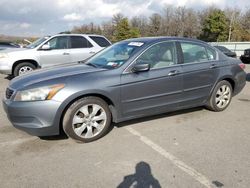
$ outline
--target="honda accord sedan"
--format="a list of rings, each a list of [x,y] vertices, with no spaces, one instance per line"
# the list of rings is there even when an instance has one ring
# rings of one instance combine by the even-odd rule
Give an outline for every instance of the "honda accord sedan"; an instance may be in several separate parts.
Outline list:
[[[220,51],[204,42],[192,39],[169,37],[154,37],[152,38],[139,38],[122,41],[110,46],[84,62],[80,62],[79,65],[36,71],[13,79],[6,91],[6,96],[3,100],[3,105],[9,119],[15,127],[36,136],[47,136],[56,135],[63,131],[70,137],[78,141],[87,142],[93,141],[105,135],[108,131],[112,122],[116,123],[132,119],[173,111],[200,106],[204,106],[211,110],[218,112],[226,109],[229,105],[233,96],[239,93],[245,85],[246,73],[242,70],[246,67],[240,60],[229,58]]]

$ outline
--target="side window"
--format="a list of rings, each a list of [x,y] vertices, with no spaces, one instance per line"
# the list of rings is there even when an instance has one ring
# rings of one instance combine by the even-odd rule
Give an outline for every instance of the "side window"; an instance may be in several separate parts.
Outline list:
[[[209,60],[216,60],[216,51],[210,48],[207,48],[207,51]]]
[[[151,69],[168,67],[169,66],[176,64],[177,60],[176,57],[176,53],[175,46],[174,42],[164,42],[162,43],[156,44],[154,45],[148,49],[137,59],[136,63],[146,63],[150,64]]]
[[[90,36],[91,39],[95,42],[101,47],[107,47],[111,45],[105,38],[97,36]]]
[[[183,53],[184,63],[190,63],[207,61],[209,60],[207,52],[205,47],[201,45],[192,43],[184,42],[182,43],[181,44],[182,51]]]
[[[46,44],[50,46],[50,49],[67,49],[68,47],[68,37],[62,36],[58,37],[55,37],[48,41]]]
[[[85,38],[81,36],[72,36],[70,37],[71,41],[71,48],[88,48],[92,47],[92,44]]]

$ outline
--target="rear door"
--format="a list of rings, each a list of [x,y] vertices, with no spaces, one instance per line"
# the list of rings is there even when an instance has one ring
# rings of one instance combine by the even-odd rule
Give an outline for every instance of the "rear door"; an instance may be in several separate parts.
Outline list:
[[[83,36],[70,36],[70,47],[71,61],[74,62],[81,61],[86,59],[98,52],[101,49],[97,49],[92,43]]]
[[[183,81],[183,101],[182,106],[194,106],[203,104],[207,99],[218,77],[219,73],[217,57],[216,51],[209,47],[200,43],[190,42],[184,42],[180,41],[179,46],[182,52],[182,57],[183,57],[182,61]]]
[[[149,71],[144,72],[140,72],[134,73],[131,71],[123,73],[121,77],[121,94],[122,112],[124,117],[135,117],[142,116],[159,113],[165,111],[178,108],[179,103],[181,99],[182,91],[182,74],[181,65],[177,64],[177,58],[175,44],[174,42],[162,42],[154,45],[147,49],[136,61],[132,67],[137,64],[141,64],[148,63],[151,67]]]
[[[58,36],[49,40],[45,45],[49,45],[50,47],[50,49],[46,50],[39,49],[39,61],[41,66],[43,67],[47,67],[65,64],[70,62],[71,60],[69,48],[69,37],[67,36]]]

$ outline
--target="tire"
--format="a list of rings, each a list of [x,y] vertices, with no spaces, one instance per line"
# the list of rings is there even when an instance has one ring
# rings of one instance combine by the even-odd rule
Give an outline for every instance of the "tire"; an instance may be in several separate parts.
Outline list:
[[[24,74],[32,71],[36,69],[36,66],[31,63],[27,62],[23,62],[23,63],[18,64],[14,69],[13,73],[14,77],[21,75],[21,72],[23,71],[22,75],[23,74]]]
[[[231,84],[228,81],[224,80],[219,82],[218,82],[213,91],[211,96],[210,97],[206,106],[209,109],[216,112],[222,111],[226,109],[229,105],[231,103],[233,91]]]
[[[77,141],[85,142],[85,143],[94,141],[104,136],[109,130],[111,123],[111,113],[107,103],[103,100],[97,97],[85,97],[73,103],[67,110],[64,116],[63,121],[63,129],[66,135],[71,138]]]

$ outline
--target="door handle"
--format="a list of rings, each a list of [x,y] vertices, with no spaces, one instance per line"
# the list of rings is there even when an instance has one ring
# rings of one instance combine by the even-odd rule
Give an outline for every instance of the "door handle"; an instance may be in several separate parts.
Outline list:
[[[70,55],[70,53],[64,52],[63,55]]]
[[[174,71],[170,71],[168,74],[168,76],[174,76],[180,74],[180,71],[176,70],[172,70]]]
[[[212,64],[210,67],[210,69],[213,69],[217,67],[216,64]]]
[[[95,54],[97,52],[92,51],[88,53],[92,54]]]

